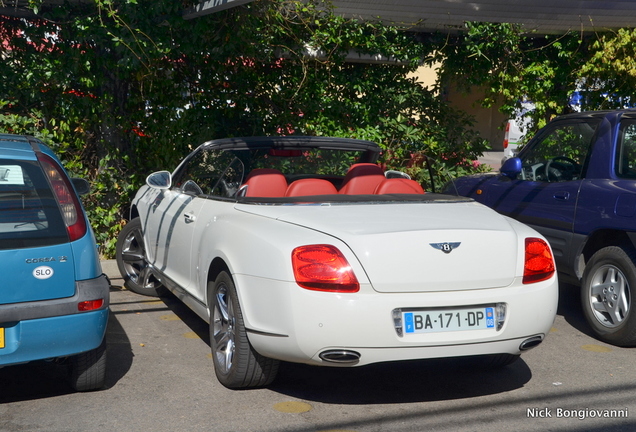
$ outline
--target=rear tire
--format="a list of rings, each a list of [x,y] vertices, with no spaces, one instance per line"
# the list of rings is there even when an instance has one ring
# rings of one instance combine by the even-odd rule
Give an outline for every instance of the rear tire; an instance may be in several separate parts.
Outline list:
[[[599,339],[608,343],[619,346],[636,346],[636,308],[632,308],[636,287],[636,252],[630,249],[626,249],[616,246],[610,246],[601,249],[594,254],[587,264],[583,276],[581,288],[581,298],[582,308],[586,319],[594,332]]]
[[[119,271],[123,278],[125,287],[130,290],[138,294],[149,296],[159,297],[167,294],[167,290],[156,277],[153,273],[147,261],[142,229],[140,218],[134,218],[126,224],[119,234],[116,247],[116,259]]]
[[[87,352],[81,353],[70,358],[69,373],[69,379],[71,387],[75,390],[81,392],[99,390],[104,386],[107,360],[107,347],[105,336],[99,347]]]
[[[210,341],[216,377],[223,386],[232,389],[262,387],[268,385],[275,379],[280,361],[265,357],[256,352],[249,342],[244,324],[235,286],[232,279],[227,272],[221,272],[214,282],[208,282],[208,300],[210,312]]]

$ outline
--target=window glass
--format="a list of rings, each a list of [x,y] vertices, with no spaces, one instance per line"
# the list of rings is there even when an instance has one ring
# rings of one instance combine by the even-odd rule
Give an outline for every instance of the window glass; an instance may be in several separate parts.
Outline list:
[[[68,241],[68,237],[59,208],[43,172],[37,162],[27,161],[6,160],[0,159],[0,249],[24,248],[53,245]]]
[[[581,178],[584,164],[599,121],[595,119],[587,121],[578,121],[564,124],[562,123],[554,126],[543,133],[541,140],[522,154],[523,175],[526,180],[549,182],[559,182],[577,180]]]
[[[234,188],[235,193],[243,178],[243,165],[241,161],[237,159],[233,153],[220,150],[211,150],[202,148],[176,173],[173,179],[175,187],[179,189],[183,192],[195,195],[201,195],[231,197],[230,188]]]
[[[189,194],[233,198],[245,179],[247,174],[254,169],[261,168],[277,169],[290,179],[295,176],[316,175],[343,177],[351,165],[359,161],[364,153],[360,151],[345,151],[319,148],[278,150],[274,149],[224,150],[200,148],[173,176],[173,186],[183,192]]]
[[[211,192],[211,195],[231,198],[235,196],[244,179],[244,165],[242,161],[235,157],[225,170],[222,176],[213,188]]]
[[[318,148],[313,149],[283,150],[262,150],[254,151],[251,156],[252,162],[249,169],[262,168],[267,168],[276,169],[287,175],[294,175],[311,174],[344,176],[351,165],[359,161],[364,154],[359,151],[347,151]]]
[[[632,179],[636,179],[636,121],[622,121],[619,139],[619,145],[617,146],[616,171],[618,177]]]

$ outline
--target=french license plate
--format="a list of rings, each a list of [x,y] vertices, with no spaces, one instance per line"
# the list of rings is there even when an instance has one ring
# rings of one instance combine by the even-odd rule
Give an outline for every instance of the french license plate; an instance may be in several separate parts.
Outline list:
[[[0,349],[4,348],[5,346],[5,339],[4,328],[0,327]]]
[[[495,328],[495,316],[494,307],[479,307],[481,308],[451,309],[416,311],[403,312],[404,331],[408,334],[421,333],[453,331],[475,330]]]

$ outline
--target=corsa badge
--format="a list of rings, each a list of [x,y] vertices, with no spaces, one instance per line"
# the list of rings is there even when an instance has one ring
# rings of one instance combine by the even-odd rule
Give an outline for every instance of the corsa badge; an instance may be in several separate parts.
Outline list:
[[[445,253],[448,254],[453,250],[459,247],[461,243],[462,242],[446,242],[444,243],[430,243],[431,246],[436,249],[440,250]]]

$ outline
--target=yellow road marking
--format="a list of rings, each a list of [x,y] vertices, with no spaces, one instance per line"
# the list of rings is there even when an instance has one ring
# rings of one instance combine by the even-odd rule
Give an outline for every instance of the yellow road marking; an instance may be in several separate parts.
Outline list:
[[[303,402],[293,401],[284,402],[278,403],[274,405],[274,409],[280,412],[287,413],[303,413],[312,410],[312,406],[308,404]]]
[[[600,352],[602,353],[607,352],[611,352],[613,348],[611,348],[604,346],[593,344],[586,344],[588,345],[583,345],[581,348],[588,351],[595,352]]]
[[[189,332],[182,335],[185,336],[183,337],[190,339],[200,339],[197,333],[195,332]]]

